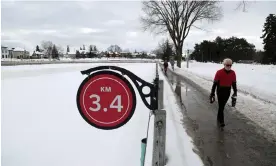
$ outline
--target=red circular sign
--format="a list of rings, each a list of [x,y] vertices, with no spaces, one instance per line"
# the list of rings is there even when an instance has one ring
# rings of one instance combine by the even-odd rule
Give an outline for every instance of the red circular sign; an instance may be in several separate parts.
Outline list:
[[[133,114],[135,110],[136,104],[136,96],[134,90],[128,80],[119,74],[111,71],[100,71],[95,73],[94,73],[87,77],[80,86],[78,91],[77,100],[77,104],[80,112],[83,118],[90,124],[95,127],[102,129],[114,129],[120,127],[129,121]]]

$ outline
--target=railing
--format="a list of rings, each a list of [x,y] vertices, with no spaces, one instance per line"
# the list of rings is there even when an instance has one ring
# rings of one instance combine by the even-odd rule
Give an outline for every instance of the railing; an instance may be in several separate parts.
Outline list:
[[[154,116],[154,125],[153,142],[152,161],[152,166],[164,166],[166,163],[166,157],[165,153],[166,143],[166,112],[164,109],[164,105],[163,100],[164,100],[163,96],[164,92],[164,84],[163,80],[159,80],[159,75],[158,68],[159,64],[160,63],[156,62],[156,77],[158,81],[158,109],[152,112]],[[144,166],[145,161],[146,151],[147,138],[143,138],[142,141],[141,166]]]

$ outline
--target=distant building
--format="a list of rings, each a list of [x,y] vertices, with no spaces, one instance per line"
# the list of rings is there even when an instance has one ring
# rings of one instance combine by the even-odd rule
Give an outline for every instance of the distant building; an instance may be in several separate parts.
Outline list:
[[[8,48],[9,47],[1,46],[1,57],[4,58],[8,58],[9,53]]]
[[[116,52],[109,51],[108,53],[107,51],[105,56],[114,57],[119,57],[120,55],[120,53]]]
[[[121,57],[130,57],[131,55],[131,53],[127,51],[122,52],[120,53]]]
[[[151,53],[147,53],[147,56],[153,58],[157,57],[156,54]]]
[[[18,59],[25,58],[30,58],[30,53],[24,49],[18,47],[13,50],[13,54],[14,58],[20,58]]]
[[[10,48],[3,46],[1,46],[1,57],[4,58],[15,58],[14,55],[13,50],[14,52],[14,48]]]
[[[74,58],[72,59],[76,58],[76,51],[74,52],[67,52],[65,55],[66,58]]]
[[[8,58],[15,58],[14,55],[13,50],[14,52],[14,48],[11,48],[9,49],[8,50],[9,53]]]
[[[131,54],[133,58],[134,57],[135,59],[135,57],[139,57],[141,54],[142,53],[135,52]]]
[[[36,51],[35,50],[31,56],[31,58],[38,59],[42,58],[43,56],[44,58],[44,53],[42,52]]]

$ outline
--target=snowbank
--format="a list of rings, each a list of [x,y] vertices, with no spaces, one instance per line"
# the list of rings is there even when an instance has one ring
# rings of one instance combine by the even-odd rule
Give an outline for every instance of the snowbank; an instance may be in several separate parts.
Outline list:
[[[256,98],[260,99],[264,101],[276,103],[276,65],[266,65],[248,64],[244,64],[234,63],[231,69],[235,70],[237,77],[238,90],[244,93],[249,94]],[[189,65],[189,69],[186,68],[186,62],[182,62],[182,68],[179,70],[183,70],[183,72],[189,72],[194,74],[204,79],[209,81],[213,81],[215,73],[218,69],[223,68],[223,64],[211,63],[204,63],[193,61]]]
[[[186,132],[185,127],[181,120],[183,116],[181,112],[181,108],[177,105],[176,98],[171,86],[168,82],[168,81],[164,76],[160,69],[159,71],[161,73],[159,78],[164,80],[164,107],[167,112],[167,131],[166,129],[167,134],[166,139],[167,139],[166,144],[166,150],[168,157],[168,166],[202,166],[204,165],[200,157],[193,151],[197,151],[195,147],[192,142],[192,137],[188,136]]]
[[[166,140],[166,154],[168,158],[167,166],[195,166],[202,166],[204,165],[202,161],[199,156],[194,152],[198,149],[193,145],[191,137],[187,135],[184,124],[181,121],[183,114],[181,113],[181,109],[177,104],[176,98],[171,86],[159,68],[159,76],[160,80],[164,80],[164,108],[167,112]],[[151,166],[152,151],[153,133],[154,128],[153,127],[154,118],[152,115],[150,124],[148,145],[147,150],[147,154],[145,162],[145,166]]]

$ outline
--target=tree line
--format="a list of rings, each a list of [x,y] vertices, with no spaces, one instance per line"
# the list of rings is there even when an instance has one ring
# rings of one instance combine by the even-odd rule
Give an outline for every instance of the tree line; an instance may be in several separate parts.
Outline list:
[[[240,60],[251,60],[259,63],[266,64],[276,64],[276,15],[270,14],[266,19],[263,29],[263,35],[259,38],[263,38],[264,51],[256,51],[254,44],[249,43],[243,38],[232,37],[224,39],[218,36],[214,41],[209,41],[205,40],[199,44],[196,44],[193,51],[190,56],[190,58],[201,62],[213,61],[214,62],[221,62],[225,57],[231,58],[234,62],[238,62]]]
[[[214,41],[209,41],[205,40],[199,44],[195,44],[193,52],[190,54],[189,59],[193,59],[202,62],[212,61],[215,62],[222,62],[222,60],[226,58],[230,58],[235,62],[239,61],[240,60],[251,60],[253,59],[253,55],[255,52],[255,46],[252,44],[247,42],[246,39],[242,38],[232,37],[224,39],[218,36]]]
[[[274,14],[268,14],[270,15],[266,18],[266,22],[264,23],[263,30],[263,35],[260,37],[263,39],[264,49],[264,54],[262,59],[262,63],[266,64],[271,63],[276,64],[276,15]]]
[[[35,51],[40,52],[44,52],[44,56],[48,58],[57,59],[59,59],[60,55],[63,55],[63,48],[54,44],[53,42],[49,41],[42,41],[40,46],[37,45]]]
[[[69,45],[67,45],[65,54],[74,54],[71,56],[77,59],[82,58],[95,58],[104,55],[108,58],[117,57],[134,58],[128,49],[127,49],[123,51],[121,47],[115,44],[108,47],[104,53],[102,50],[99,56],[99,51],[97,47],[94,45],[89,45],[88,49],[86,49],[85,45],[84,45],[77,50],[72,52]],[[39,57],[39,55],[35,55],[34,51],[32,58],[41,58],[58,59],[64,56],[64,51],[61,46],[56,46],[53,42],[49,41],[42,41],[40,47],[38,44],[36,47],[35,51],[37,52],[43,53],[43,57]],[[148,58],[147,53],[143,51],[143,52],[140,53],[135,55],[136,58]],[[134,53],[137,53],[136,49]]]
[[[76,58],[93,58],[97,57],[97,52],[98,50],[96,46],[94,45],[89,45],[89,47],[88,52],[84,52],[86,51],[85,46],[84,44],[82,48],[81,46],[79,50],[76,50],[76,54],[75,52]],[[67,46],[67,53],[71,52],[70,51],[70,49],[68,45]]]
[[[220,1],[215,1],[208,0],[204,1],[142,1],[142,7],[143,15],[141,18],[142,25],[145,31],[149,31],[156,34],[167,33],[172,41],[174,47],[175,57],[177,60],[177,66],[181,67],[182,54],[184,42],[192,28],[203,29],[202,27],[197,27],[196,23],[204,20],[209,21],[219,21],[223,15],[220,4]],[[240,59],[240,60],[254,58],[265,64],[271,63],[275,64],[276,62],[275,48],[276,44],[275,40],[275,14],[270,14],[266,20],[263,32],[264,32],[262,37],[264,41],[264,52],[255,52],[255,47],[244,39],[234,37],[227,39],[216,38],[219,40],[211,41],[204,41],[201,43],[196,45],[192,56],[196,59],[203,61],[209,61],[207,60],[218,61],[227,56],[231,57],[235,60]],[[242,1],[238,4],[238,8],[243,8],[244,12],[249,2],[245,1]],[[159,49],[159,51],[163,49]]]
[[[168,61],[172,58],[176,60],[176,52],[174,48],[172,43],[170,43],[169,39],[165,39],[167,40],[164,40],[160,42],[159,42],[158,46],[153,52],[155,55],[156,53],[157,58],[164,60],[163,61],[167,60]]]
[[[258,50],[255,49],[255,44],[249,43],[246,39],[233,36],[228,38],[223,38],[219,36],[215,39],[211,41],[212,40],[204,40],[200,43],[195,44],[194,49],[189,56],[189,58],[200,62],[206,62],[210,61],[219,63],[226,58],[231,58],[234,62],[243,61],[248,61],[260,63],[265,64],[276,64],[276,15],[270,14],[266,19],[263,29],[263,35],[259,38],[263,38],[264,51]],[[170,43],[168,39],[160,42],[157,49],[156,48],[155,52],[159,59],[168,60],[173,58],[178,61],[177,52],[175,48],[173,43]]]

